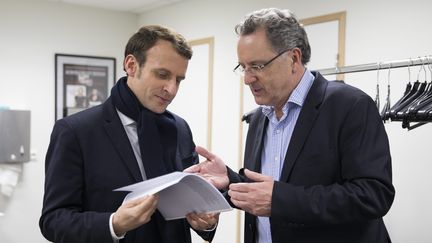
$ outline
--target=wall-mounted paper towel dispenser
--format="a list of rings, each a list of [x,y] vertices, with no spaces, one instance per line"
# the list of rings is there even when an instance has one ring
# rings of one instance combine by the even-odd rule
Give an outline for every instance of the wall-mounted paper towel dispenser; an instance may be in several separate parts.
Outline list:
[[[30,111],[20,110],[0,110],[0,163],[8,163],[25,162],[30,161]]]

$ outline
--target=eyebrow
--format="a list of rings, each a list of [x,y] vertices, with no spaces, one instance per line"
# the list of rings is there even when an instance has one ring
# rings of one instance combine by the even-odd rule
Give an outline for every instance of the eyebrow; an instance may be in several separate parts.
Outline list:
[[[253,60],[253,61],[245,63],[238,62],[239,65],[241,66],[250,65],[248,66],[260,65],[266,62],[268,60]]]
[[[170,75],[173,75],[173,73],[169,70],[165,68],[161,67],[162,68],[155,68],[151,71],[156,72],[165,72]],[[187,77],[183,76],[175,76],[177,80],[179,79],[182,80],[183,80]]]

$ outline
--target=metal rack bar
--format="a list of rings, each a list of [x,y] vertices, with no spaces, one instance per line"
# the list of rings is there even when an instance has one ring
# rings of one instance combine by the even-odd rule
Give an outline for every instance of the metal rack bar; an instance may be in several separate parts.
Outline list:
[[[341,74],[345,73],[349,73],[369,71],[375,71],[383,69],[407,67],[423,65],[429,65],[432,60],[432,55],[427,56],[398,60],[381,62],[356,65],[339,67],[316,70],[323,75]]]

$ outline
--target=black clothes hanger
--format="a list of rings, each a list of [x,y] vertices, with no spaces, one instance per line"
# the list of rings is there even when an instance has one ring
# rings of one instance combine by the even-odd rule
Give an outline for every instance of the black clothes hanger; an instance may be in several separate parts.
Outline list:
[[[377,66],[377,76],[376,91],[375,102],[378,110],[380,109],[380,105],[379,90],[379,74],[381,62],[380,64],[378,61]]]
[[[425,74],[425,82],[427,86],[422,94],[415,99],[410,106],[405,112],[405,115],[402,123],[402,127],[411,130],[432,121],[432,73],[431,62],[429,61],[429,57],[426,57],[428,62],[428,68],[430,72],[431,77],[430,81],[427,85],[427,77],[426,70],[422,62],[422,68]],[[411,126],[410,122],[418,122],[415,124]],[[421,68],[419,72],[420,75]]]
[[[386,112],[386,115],[389,116],[390,114],[390,110],[394,110],[396,107],[400,105],[400,103],[402,103],[405,99],[406,101],[406,99],[413,88],[413,84],[412,86],[411,82],[408,82],[406,86],[405,91],[403,95],[392,107],[389,111]]]
[[[374,101],[377,107],[380,111],[380,115],[383,122],[392,121],[401,121],[403,128],[413,129],[427,122],[432,122],[432,55],[424,57],[419,57],[414,59],[404,60],[397,60],[389,62],[380,62],[361,65],[342,67],[338,67],[334,70],[331,68],[322,70],[325,75],[369,71],[377,71],[376,88],[376,95]],[[390,94],[391,92],[390,81],[390,73],[392,68],[401,68],[404,67],[408,67],[409,78],[405,88],[404,94],[391,106]],[[383,67],[388,68],[387,95],[382,109],[380,109],[380,69]],[[422,66],[418,71],[417,80],[411,80],[411,66]],[[420,79],[419,76],[423,69],[426,76],[424,80]],[[426,67],[429,68],[431,77],[429,83],[427,76]],[[243,118],[247,120],[248,116]]]
[[[398,121],[405,120],[405,121],[408,119],[407,116],[408,115],[407,110],[415,103],[422,99],[423,95],[424,95],[426,90],[427,83],[426,81],[422,83],[421,83],[416,92],[414,93],[400,104],[398,108],[396,108],[395,113],[391,115],[392,120],[396,120]],[[424,62],[422,62],[422,65],[418,73],[416,82],[419,82],[420,76],[420,74],[422,70],[423,69],[425,73],[425,81],[426,79],[426,71],[424,67]]]
[[[411,102],[402,114],[401,115],[401,111],[397,113],[398,117],[406,120],[413,121],[423,120],[423,119],[416,115],[418,111],[428,105],[431,95],[431,90],[432,86],[431,83],[427,84],[427,73],[425,67],[425,63],[423,62],[421,68],[418,73],[417,80],[419,80],[419,76],[422,69],[423,69],[425,76],[425,81],[424,83],[426,86],[423,92],[420,94],[413,100]],[[431,76],[432,74],[432,69],[431,71]]]
[[[422,106],[417,112],[416,115],[417,118],[422,120],[431,122],[432,120],[432,64],[428,57],[427,56],[428,63],[428,67],[430,74],[430,79],[429,88],[424,100],[422,100],[423,105]]]
[[[396,109],[400,106],[400,104],[404,101],[415,92],[418,88],[419,83],[414,83],[414,85],[411,84],[411,71],[410,66],[412,65],[412,61],[410,58],[410,65],[408,65],[408,82],[406,86],[405,91],[402,97],[387,111],[386,112],[384,118],[382,117],[383,120],[386,120],[391,119],[392,115],[394,119],[396,113]]]
[[[387,91],[387,94],[386,103],[385,103],[381,112],[381,117],[384,122],[388,120],[389,120],[389,116],[385,116],[387,115],[385,114],[389,112],[391,108],[390,103],[390,75],[391,63],[388,70]]]
[[[420,84],[419,80],[418,82],[417,80],[412,86],[408,93],[407,93],[390,109],[389,116],[392,121],[396,121],[396,116],[397,112],[401,110],[405,105],[409,104],[408,100],[415,96],[418,92]]]
[[[427,111],[427,107],[432,104],[432,82],[430,82],[427,86],[427,87],[421,96],[417,98],[407,110],[406,112],[405,112],[408,119],[414,121],[424,120],[425,119],[425,115],[428,116],[425,113],[425,108]],[[421,110],[422,112],[419,111]]]
[[[430,111],[432,111],[432,97],[423,102],[423,106],[418,108],[418,110],[416,110],[410,113],[410,120],[415,121],[429,121],[430,119],[429,114],[430,116]]]
[[[432,109],[432,81],[428,84],[428,88],[424,95],[423,95],[421,100],[419,100],[417,104],[409,109],[408,111],[410,120],[417,121],[432,121],[429,117],[429,113]]]
[[[427,84],[426,82],[422,82],[418,88],[418,90],[404,101],[400,104],[400,105],[395,111],[394,116],[394,120],[402,121],[405,117],[405,113],[408,109],[414,100],[415,101],[418,97],[422,96],[425,91]],[[415,81],[418,82],[420,81]],[[392,113],[391,116],[392,118]]]

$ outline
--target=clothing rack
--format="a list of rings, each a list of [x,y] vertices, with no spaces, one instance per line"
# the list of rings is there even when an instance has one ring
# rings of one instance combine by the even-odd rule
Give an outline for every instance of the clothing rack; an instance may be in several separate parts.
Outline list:
[[[422,65],[426,75],[426,70],[425,65],[428,67],[432,74],[431,63],[432,65],[432,55],[426,55],[428,56],[398,60],[365,64],[349,66],[330,68],[318,70],[322,75],[329,75],[349,73],[369,71],[378,71],[384,69],[398,68],[416,66]],[[388,87],[388,92],[386,104],[381,114],[384,122],[387,120],[398,121],[402,121],[402,127],[411,130],[427,123],[432,122],[431,118],[420,120],[414,120],[417,119],[410,114],[406,109],[407,105],[401,106],[400,109],[387,107],[390,103],[389,97],[390,91],[390,87]],[[430,103],[430,99],[431,98],[426,99],[424,95],[419,92],[412,92],[409,94],[417,97],[416,98],[420,97],[425,98],[422,102],[428,100]],[[377,93],[375,101],[379,110],[379,85],[377,82]],[[402,98],[404,102],[408,89]],[[419,100],[414,100],[417,104],[420,104]],[[425,96],[430,97],[430,90],[427,92],[429,96]],[[418,122],[413,125],[409,122]],[[411,87],[411,83],[406,87]],[[426,114],[430,111],[427,109]],[[409,102],[410,98],[406,98]],[[401,114],[400,110],[404,111]]]
[[[349,73],[369,71],[375,71],[383,69],[394,68],[410,67],[412,66],[427,65],[431,64],[432,60],[432,55],[427,56],[398,60],[381,62],[356,65],[339,67],[316,70],[321,74],[326,75],[340,74]]]

